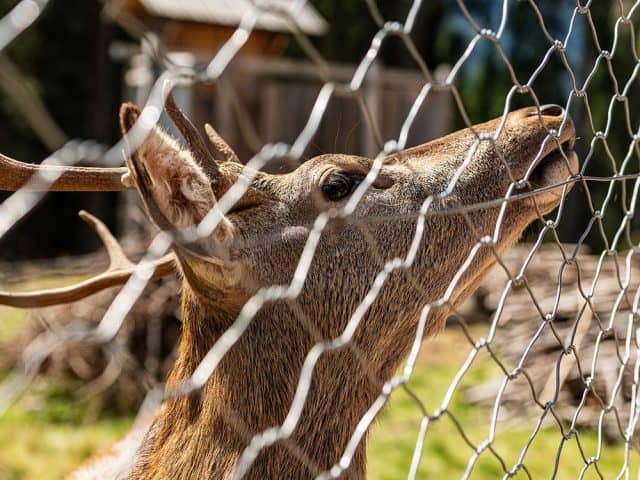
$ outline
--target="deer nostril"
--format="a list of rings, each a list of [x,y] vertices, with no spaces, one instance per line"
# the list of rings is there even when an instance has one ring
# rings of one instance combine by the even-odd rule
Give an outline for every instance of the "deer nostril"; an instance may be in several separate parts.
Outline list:
[[[545,105],[541,105],[539,111],[540,115],[551,116],[564,116],[564,110],[561,106],[554,104],[547,104]],[[528,116],[534,116],[538,115],[538,109],[534,107],[530,112]]]

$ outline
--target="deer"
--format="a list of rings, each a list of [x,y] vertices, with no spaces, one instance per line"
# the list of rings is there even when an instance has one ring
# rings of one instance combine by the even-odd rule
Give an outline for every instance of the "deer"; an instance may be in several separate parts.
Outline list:
[[[298,296],[265,303],[199,390],[165,398],[160,407],[107,452],[90,460],[70,475],[70,479],[232,479],[240,457],[254,435],[281,424],[289,411],[306,354],[317,342],[338,337],[389,258],[406,256],[414,236],[416,216],[427,198],[433,197],[413,263],[391,273],[358,325],[347,347],[325,352],[315,366],[304,408],[290,436],[262,449],[244,474],[244,479],[311,478],[331,468],[339,460],[358,422],[408,355],[424,305],[441,300],[477,242],[490,237],[500,218],[501,228],[496,240],[477,250],[440,307],[429,310],[423,339],[443,330],[448,315],[475,290],[500,255],[519,240],[527,226],[556,209],[579,175],[575,125],[564,108],[552,104],[513,110],[499,118],[471,126],[424,144],[390,153],[349,217],[332,216],[322,232]],[[295,170],[284,173],[252,171],[245,193],[224,213],[216,203],[248,169],[210,124],[205,126],[213,154],[200,133],[169,95],[164,107],[183,138],[184,146],[157,125],[128,157],[123,168],[33,166],[1,155],[1,189],[24,189],[35,172],[55,168],[58,176],[48,190],[137,190],[151,222],[162,230],[181,232],[198,225],[215,208],[220,219],[208,237],[188,240],[175,234],[169,255],[152,262],[155,279],[177,271],[182,279],[182,330],[176,362],[166,381],[168,390],[189,378],[213,344],[229,328],[247,301],[263,287],[290,283],[317,215],[338,210],[346,204],[374,166],[374,159],[344,154],[324,154],[302,162]],[[0,291],[0,304],[31,308],[70,302],[107,288],[123,284],[134,271],[113,237],[96,218],[83,214],[99,233],[113,258],[109,270],[84,282],[64,288],[17,293]],[[360,480],[366,477],[365,435],[341,477]],[[124,138],[142,115],[138,106],[126,102],[120,109],[120,126]],[[515,185],[527,191],[505,202]],[[458,179],[444,196],[452,178]],[[465,214],[464,207],[479,206]]]

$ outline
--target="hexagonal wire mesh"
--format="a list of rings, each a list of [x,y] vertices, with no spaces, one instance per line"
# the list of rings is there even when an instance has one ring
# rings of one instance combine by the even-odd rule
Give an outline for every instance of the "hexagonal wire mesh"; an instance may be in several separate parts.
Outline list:
[[[636,55],[634,21],[640,1],[629,6],[621,0],[609,51],[600,46],[589,3],[577,4],[565,21],[565,37],[557,39],[550,34],[540,9],[533,0],[528,2],[548,43],[547,51],[528,80],[522,83],[502,44],[513,2],[503,0],[499,27],[494,31],[477,23],[462,0],[456,5],[474,35],[444,81],[437,82],[415,46],[411,33],[424,2],[414,0],[403,22],[385,21],[374,0],[366,0],[371,16],[379,28],[349,83],[334,82],[327,63],[296,24],[296,15],[306,2],[299,0],[277,6],[254,1],[255,9],[245,14],[235,32],[204,68],[179,67],[172,63],[150,32],[131,30],[146,41],[147,51],[164,69],[128,139],[131,151],[139,147],[159,119],[168,93],[176,86],[189,86],[202,81],[216,82],[252,34],[259,16],[268,13],[282,17],[324,82],[307,121],[293,144],[268,143],[246,163],[243,176],[217,201],[218,210],[206,216],[197,229],[197,235],[207,237],[248,188],[257,171],[271,160],[282,158],[300,160],[319,127],[331,98],[338,92],[356,97],[366,115],[368,107],[361,93],[365,80],[387,37],[399,37],[423,75],[421,89],[405,119],[397,139],[386,139],[370,170],[344,207],[319,214],[314,222],[290,283],[261,288],[246,302],[229,328],[216,340],[192,374],[172,391],[151,390],[144,408],[160,403],[163,398],[185,395],[202,388],[266,303],[295,299],[302,290],[322,234],[333,219],[348,219],[375,181],[386,157],[404,148],[408,132],[424,100],[437,91],[450,92],[467,127],[472,127],[455,81],[480,44],[491,43],[510,76],[512,86],[504,101],[504,119],[516,94],[529,94],[540,109],[532,84],[555,54],[560,58],[573,86],[566,94],[565,112],[576,102],[582,102],[593,132],[580,172],[551,187],[581,185],[591,218],[576,245],[567,253],[554,231],[563,223],[564,200],[553,219],[538,216],[543,226],[519,265],[506,265],[503,253],[496,248],[508,204],[523,197],[520,180],[515,178],[503,199],[463,206],[451,204],[443,213],[463,215],[471,225],[470,214],[491,205],[501,207],[492,237],[479,237],[441,298],[424,305],[404,369],[381,385],[379,396],[359,420],[342,454],[327,471],[317,471],[317,478],[337,478],[350,466],[358,448],[374,420],[397,389],[406,391],[422,413],[412,459],[407,468],[410,478],[416,478],[431,425],[446,417],[452,420],[471,452],[462,478],[470,478],[482,454],[495,456],[506,478],[521,474],[533,478],[526,465],[528,451],[545,421],[552,417],[561,432],[552,476],[558,475],[560,454],[567,442],[576,442],[584,463],[580,477],[591,471],[600,477],[601,447],[593,457],[584,453],[576,423],[590,395],[597,397],[598,419],[596,426],[601,441],[604,417],[615,416],[625,455],[617,478],[628,478],[638,413],[638,366],[636,320],[640,290],[633,290],[630,278],[638,246],[633,242],[631,229],[637,201],[640,174],[632,172],[633,158],[640,156],[638,130],[632,126],[628,92],[636,80],[640,58]],[[153,239],[144,257],[95,327],[82,329],[74,327],[38,336],[23,353],[22,359],[0,388],[0,411],[4,412],[27,388],[43,362],[62,344],[81,340],[104,344],[112,341],[153,275],[149,261],[159,260],[171,247],[172,233],[163,231]],[[289,410],[283,423],[252,436],[234,468],[234,478],[243,478],[261,452],[278,441],[290,438],[299,421],[308,398],[316,364],[325,353],[347,346],[390,276],[414,263],[417,250],[412,247],[404,257],[384,259],[382,267],[339,337],[319,341],[307,352]],[[438,407],[429,411],[410,385],[431,311],[444,306],[450,308],[469,341],[469,353],[452,380]],[[475,339],[451,295],[482,249],[489,249],[507,279],[492,292],[496,299],[487,337]],[[465,433],[465,424],[451,411],[451,401],[476,358],[484,351],[504,374],[492,395],[492,415],[487,419],[489,435],[483,441],[473,442]],[[502,458],[494,443],[500,410],[510,383],[525,379],[524,393],[537,404],[538,410],[530,413],[536,423],[512,466]],[[513,367],[493,351],[509,295],[519,287],[524,293],[525,299],[538,313],[538,321],[525,342],[519,344]],[[591,231],[599,231],[603,244],[590,284],[577,276],[578,307],[572,318],[567,339],[556,332],[554,325],[562,299],[568,295],[562,288],[562,278],[572,267],[580,271],[579,251]],[[58,175],[47,172],[36,175],[0,205],[0,237],[36,206]],[[42,163],[68,166],[84,159],[111,166],[121,166],[126,146],[122,140],[104,152],[88,142],[70,142]],[[450,194],[483,143],[496,141],[502,133],[504,121],[492,135],[478,135],[458,170],[439,194],[428,196],[413,217],[416,226],[412,246],[423,240],[425,220],[434,214],[433,204]],[[581,85],[565,55],[579,17],[586,18],[599,54]],[[556,339],[555,375],[550,397],[542,394],[525,365],[537,342],[550,331]],[[546,300],[535,294],[527,272],[542,247],[544,237],[551,237],[562,258],[551,265],[559,280]],[[13,41],[41,15],[48,0],[22,0],[0,23],[0,51]],[[616,366],[610,398],[600,398],[593,388],[602,340],[619,330],[623,332],[616,344]],[[607,69],[613,86],[604,130],[597,132],[587,98],[591,80],[603,69]],[[556,411],[557,397],[568,369],[576,364],[581,371],[581,400],[572,412],[573,420],[565,423]],[[609,257],[615,257],[615,293],[608,321],[600,319],[600,308],[592,301],[603,281],[603,266]],[[612,64],[626,37],[630,42],[634,69],[621,88]],[[613,155],[608,145],[609,133],[617,127],[628,130],[628,150],[622,160]],[[600,143],[613,171],[608,177],[584,174]],[[593,359],[589,368],[577,355],[592,317],[598,319],[598,332],[590,338]],[[610,241],[602,220],[613,209],[614,195],[621,195],[622,219]],[[591,198],[589,185],[594,182],[605,182],[609,185],[599,205]],[[612,110],[617,103],[624,104],[626,124],[614,125]],[[632,377],[628,403],[619,404],[624,374]],[[543,144],[559,138],[560,132],[550,130]],[[626,323],[616,331],[615,318]],[[623,254],[619,250],[626,239],[628,250]],[[544,151],[542,147],[533,162],[537,162]],[[626,307],[626,315],[618,315]]]

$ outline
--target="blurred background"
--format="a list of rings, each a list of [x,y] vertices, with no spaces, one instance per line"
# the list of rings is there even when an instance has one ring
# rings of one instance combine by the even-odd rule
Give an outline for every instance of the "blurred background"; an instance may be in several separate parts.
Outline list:
[[[233,32],[233,15],[222,14],[226,2],[195,0],[181,2],[179,8],[167,8],[164,2],[74,0],[51,3],[37,23],[1,54],[0,150],[23,161],[38,162],[70,139],[89,139],[106,146],[118,140],[117,111],[122,100],[144,101],[161,68],[145,51],[137,34],[148,29],[156,34],[163,48],[178,65],[204,64]],[[211,121],[245,162],[267,141],[293,141],[307,117],[322,83],[321,71],[305,58],[300,47],[284,22],[262,25],[216,85],[197,85],[188,91],[177,92],[179,104],[193,117],[196,126]],[[620,27],[621,39],[610,68],[599,58],[600,50],[612,44],[614,27],[619,14],[619,2],[590,5],[590,16],[576,15],[564,58],[552,52],[534,10],[525,2],[513,2],[501,45],[518,81],[525,85],[547,54],[548,60],[531,85],[540,103],[567,104],[574,83],[580,88],[599,61],[586,93],[594,125],[590,125],[582,99],[573,98],[570,110],[582,133],[577,149],[584,154],[595,131],[604,131],[614,88],[622,89],[634,67],[627,25]],[[94,250],[98,244],[77,227],[76,211],[81,207],[93,211],[119,233],[123,225],[118,223],[118,207],[123,201],[116,195],[51,194],[3,243],[0,259],[46,257]],[[364,1],[317,0],[302,28],[329,65],[331,77],[341,81],[349,80],[378,29]],[[425,80],[401,39],[393,37],[385,41],[373,72],[367,76],[364,93],[368,105],[377,119],[383,139],[396,138],[408,110]],[[411,34],[420,55],[437,80],[445,78],[475,34],[454,0],[423,3]],[[456,82],[466,114],[473,124],[503,113],[507,94],[514,85],[508,67],[491,41],[480,42],[460,70]],[[355,98],[337,98],[332,103],[306,156],[324,152],[342,152],[374,155],[380,150]],[[425,102],[411,130],[409,144],[419,144],[466,125],[451,92],[437,92]],[[545,0],[537,3],[551,37],[565,39],[576,3],[569,0]],[[614,158],[621,159],[630,145],[623,102],[614,102],[611,114],[613,118],[608,145]],[[501,2],[466,1],[466,5],[478,24],[497,30],[500,20]],[[573,200],[560,232],[564,241],[576,241],[591,214]],[[412,4],[407,0],[377,2],[384,20],[403,20]],[[587,173],[606,176],[612,173],[609,156],[596,145],[596,156],[589,162]],[[533,104],[531,93],[514,95],[512,109]],[[1,0],[0,13],[5,15],[16,2]],[[627,95],[633,106],[637,88],[634,81]],[[602,247],[598,234],[588,240],[596,248]],[[30,100],[35,96],[42,103],[36,112]],[[612,214],[606,220],[619,224]],[[47,234],[47,243],[37,240]],[[65,237],[51,233],[66,231]]]
[[[421,4],[411,36],[424,65],[417,64],[400,37],[386,39],[359,95],[335,95],[304,157],[337,151],[375,157],[383,141],[396,138],[411,106],[425,84],[424,67],[440,82],[455,68],[459,103],[450,90],[433,91],[419,110],[406,146],[419,144],[465,126],[501,116],[515,81],[531,86],[539,103],[567,104],[578,129],[577,149],[586,176],[605,177],[616,175],[627,154],[635,155],[626,173],[638,171],[637,146],[632,141],[640,118],[634,22],[619,22],[633,2],[594,2],[582,13],[571,0],[511,1],[499,49],[489,40],[480,41],[468,56],[464,54],[476,34],[455,0],[435,0]],[[244,2],[209,0],[162,1],[158,0],[52,0],[38,21],[0,54],[0,152],[23,161],[37,163],[72,140],[100,153],[119,139],[117,112],[122,101],[143,103],[167,61],[179,66],[205,65],[234,31],[243,15]],[[146,390],[162,379],[170,365],[180,325],[175,278],[150,286],[115,343],[106,346],[66,345],[48,360],[39,379],[0,424],[0,478],[57,478],[122,434],[130,424]],[[176,100],[198,127],[210,121],[246,162],[267,142],[293,142],[304,126],[326,77],[348,83],[380,27],[365,0],[311,0],[300,17],[297,37],[279,18],[261,18],[249,41],[216,83],[201,83],[176,90]],[[15,288],[31,288],[81,279],[106,262],[99,240],[76,216],[84,208],[103,220],[134,256],[144,250],[149,231],[133,198],[123,194],[52,193],[0,240],[0,284]],[[425,478],[457,478],[465,470],[473,446],[487,436],[492,381],[502,373],[494,358],[475,361],[452,405],[456,421],[446,419],[436,424],[423,456]],[[592,181],[572,189],[557,234],[561,243],[581,243],[587,271],[594,273],[598,253],[607,248],[624,217],[634,180],[614,182]],[[462,361],[459,345],[482,335],[498,303],[491,293],[500,292],[501,285],[487,284],[446,332],[427,348],[412,382],[434,410]],[[0,378],[5,377],[38,331],[99,320],[114,295],[106,291],[76,305],[29,314],[11,309],[0,309]],[[372,434],[370,478],[406,477],[420,420],[419,409],[400,393]],[[603,448],[593,428],[601,403],[595,402],[594,418],[584,419],[585,434],[558,453],[565,463],[556,478],[575,478]],[[526,421],[514,414],[504,419],[506,427],[496,444],[503,457],[516,459],[530,438]],[[549,478],[553,469],[543,445],[562,439],[558,424],[536,436],[537,446],[528,457],[532,478]],[[619,433],[612,426],[600,469],[586,467],[586,478],[610,478],[625,460]],[[464,4],[477,24],[497,32],[501,25],[502,1],[466,0]],[[538,314],[522,314],[517,328],[505,330],[503,358],[514,360],[533,329]],[[413,3],[408,0],[378,0],[376,5],[384,21],[404,21]],[[550,250],[537,264],[541,284],[555,285],[559,261]],[[485,455],[475,471],[476,478],[495,478],[505,471],[497,456]],[[628,236],[615,247],[622,252],[636,246],[638,218],[636,213],[625,226]],[[582,375],[575,371],[575,391],[567,390],[568,419],[580,398]],[[513,94],[509,109],[535,104],[531,91]],[[597,228],[590,228],[594,213],[607,197],[613,202]],[[308,58],[299,44],[301,37],[311,42],[325,62]],[[560,313],[567,322],[575,320],[575,294]],[[16,6],[16,0],[0,0],[0,18]],[[601,307],[605,316],[617,293],[614,285]],[[272,171],[286,171],[296,166],[285,161],[265,167]],[[549,38],[563,41],[571,31],[564,51],[555,50]],[[610,355],[614,370],[619,364],[615,338]],[[531,226],[526,239],[535,239],[542,223]],[[516,411],[527,401],[513,396]],[[558,350],[547,345],[546,353],[555,359]],[[526,255],[526,249],[515,253],[515,260]],[[561,281],[577,283],[575,276]],[[605,385],[604,396],[614,387]]]

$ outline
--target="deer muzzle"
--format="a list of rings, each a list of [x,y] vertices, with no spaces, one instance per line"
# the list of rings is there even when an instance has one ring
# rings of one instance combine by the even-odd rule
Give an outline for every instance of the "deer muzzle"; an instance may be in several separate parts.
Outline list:
[[[560,201],[564,193],[568,192],[574,185],[570,178],[578,173],[579,169],[578,157],[574,150],[576,133],[572,118],[566,115],[562,108],[556,105],[546,105],[541,107],[540,111],[546,123],[545,117],[552,117],[550,130],[541,147],[541,153],[531,163],[530,167],[525,173],[523,179],[527,181],[529,187],[538,193],[532,198],[543,212],[553,209]],[[538,116],[537,109],[532,109],[530,116]]]
[[[401,154],[411,170],[430,172],[430,178],[447,179],[447,188],[455,180],[452,196],[461,205],[479,204],[526,193],[524,202],[530,209],[535,202],[542,214],[554,209],[572,185],[571,176],[578,174],[578,159],[573,149],[575,142],[575,128],[572,120],[559,105],[544,105],[538,108],[530,107],[514,111],[507,115],[451,134],[418,147],[406,150]],[[443,184],[436,187],[442,189]]]

